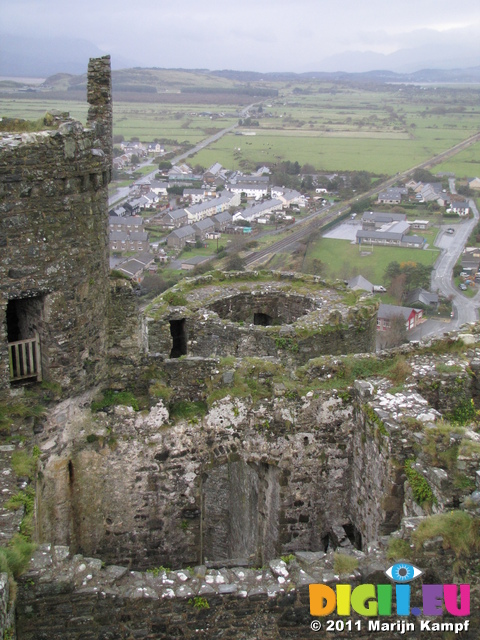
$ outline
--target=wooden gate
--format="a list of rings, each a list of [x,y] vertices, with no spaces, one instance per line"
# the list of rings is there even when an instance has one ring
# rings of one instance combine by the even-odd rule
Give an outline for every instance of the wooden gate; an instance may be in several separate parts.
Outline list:
[[[34,338],[8,343],[9,355],[10,377],[11,382],[35,377],[37,381],[42,381],[40,350],[40,345],[38,333],[36,333]]]

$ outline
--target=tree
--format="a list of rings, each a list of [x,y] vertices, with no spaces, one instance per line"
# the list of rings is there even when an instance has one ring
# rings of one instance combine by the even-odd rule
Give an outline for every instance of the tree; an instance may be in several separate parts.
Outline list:
[[[385,279],[390,281],[401,273],[400,266],[400,265],[397,261],[393,261],[388,264],[386,269],[385,272]]]
[[[131,157],[131,164],[134,165],[138,165],[140,162],[139,156],[136,154],[132,154]]]
[[[163,160],[159,162],[158,166],[160,171],[167,171],[171,169],[172,168],[172,164],[170,161],[166,160]]]
[[[397,304],[401,304],[405,292],[405,288],[406,274],[399,274],[393,278],[390,285],[387,290],[388,294],[392,296],[396,300]]]
[[[315,258],[314,258],[312,263],[313,273],[316,275],[324,275],[326,272],[327,265],[319,259]]]
[[[226,263],[225,267],[226,271],[244,271],[244,261],[238,254],[234,254],[229,257]]]
[[[407,337],[406,322],[405,318],[400,314],[390,317],[390,327],[382,333],[379,340],[381,348],[391,348],[402,344],[408,341]]]
[[[419,168],[413,172],[413,179],[417,182],[430,183],[438,181],[432,173],[425,169]]]
[[[400,263],[393,261],[387,265],[385,272],[385,279],[391,283],[393,283],[394,279],[403,274],[405,277],[403,285],[406,293],[416,288],[424,288],[428,289],[430,285],[430,278],[433,267],[429,265],[425,265],[411,261]]]
[[[361,213],[365,211],[370,211],[372,208],[372,198],[362,198],[353,203],[350,208],[350,213]]]
[[[371,178],[369,172],[365,171],[359,171],[354,173],[351,179],[351,188],[361,192],[367,191],[371,185]]]
[[[120,134],[115,134],[117,135],[113,135],[113,144],[119,144],[123,142],[124,142],[124,136]]]
[[[457,187],[457,193],[464,196],[469,197],[473,197],[474,193],[472,189],[467,185],[461,185]]]
[[[179,185],[174,185],[170,187],[167,187],[167,193],[171,195],[174,195],[183,196],[184,187],[183,187]]]
[[[302,189],[307,190],[313,190],[314,188],[313,180],[311,175],[306,175],[301,184]]]

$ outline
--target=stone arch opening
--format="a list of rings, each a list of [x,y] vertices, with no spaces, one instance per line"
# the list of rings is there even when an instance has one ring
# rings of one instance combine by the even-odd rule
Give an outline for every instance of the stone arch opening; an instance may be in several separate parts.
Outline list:
[[[174,320],[170,320],[170,332],[172,339],[172,348],[170,354],[170,358],[178,358],[183,355],[187,355],[187,342],[186,319],[182,319]]]
[[[253,324],[255,325],[266,326],[271,326],[273,323],[273,318],[269,315],[265,313],[264,313],[256,312],[258,313],[254,313],[254,320]]]
[[[248,463],[242,460],[236,460],[217,466],[204,475],[202,486],[202,561],[247,564],[253,566],[264,563],[278,554],[280,486],[277,466]]]

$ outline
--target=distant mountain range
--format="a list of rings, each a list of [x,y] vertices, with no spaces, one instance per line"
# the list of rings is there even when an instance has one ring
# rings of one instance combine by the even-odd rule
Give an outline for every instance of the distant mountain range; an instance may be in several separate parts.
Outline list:
[[[421,69],[442,69],[449,70],[475,67],[480,65],[480,51],[477,40],[469,39],[462,40],[458,35],[449,42],[446,34],[442,34],[442,42],[433,42],[410,48],[404,48],[389,54],[382,54],[369,51],[349,51],[334,55],[322,60],[318,66],[324,71],[331,72],[342,70],[352,73],[365,72],[376,69],[387,69],[396,73],[407,74],[415,72]]]
[[[353,73],[339,71],[333,72],[309,72],[300,74],[292,73],[272,73],[242,72],[230,70],[222,70],[209,72],[210,74],[242,82],[253,82],[262,80],[279,81],[298,81],[311,79],[339,81],[389,83],[395,82],[422,83],[480,83],[480,65],[470,68],[448,69],[423,69],[410,73],[398,73],[386,70],[376,70]]]
[[[243,82],[254,82],[259,80],[300,81],[307,79],[318,79],[369,82],[480,82],[480,56],[477,45],[473,46],[468,43],[455,42],[455,48],[430,44],[410,49],[403,49],[387,55],[370,52],[347,52],[328,57],[317,64],[323,70],[305,73],[257,72],[226,70],[211,71],[203,70],[181,70]],[[84,39],[29,37],[0,34],[0,75],[14,77],[46,77],[61,73],[80,75],[86,72],[88,58],[106,54],[94,44]],[[138,62],[114,55],[112,59],[112,67],[118,70],[141,66]]]
[[[89,58],[105,55],[96,45],[86,40],[80,39],[58,37],[52,38],[11,36],[7,34],[0,34],[0,75],[12,77],[36,77],[43,78],[60,72],[72,74],[81,74],[86,72]],[[116,56],[111,65],[117,69],[136,65],[137,62]]]

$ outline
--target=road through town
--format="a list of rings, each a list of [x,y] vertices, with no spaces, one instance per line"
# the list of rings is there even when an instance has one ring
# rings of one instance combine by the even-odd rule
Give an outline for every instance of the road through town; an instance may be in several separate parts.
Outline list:
[[[194,147],[183,153],[171,159],[170,162],[174,165],[184,160],[188,157],[195,154],[234,130],[238,127],[238,123],[235,124],[218,132],[202,141]],[[150,180],[154,179],[155,175],[158,171],[158,166],[153,171],[134,182],[133,181],[131,186],[118,188],[116,192],[109,197],[109,207],[127,198],[132,185],[137,184],[146,179]],[[251,108],[256,105],[253,103],[242,110],[240,114],[241,119],[247,117]],[[152,163],[152,159],[140,164],[139,168],[147,166]]]
[[[443,249],[441,254],[438,258],[432,273],[431,286],[432,291],[439,291],[448,297],[452,297],[455,313],[454,319],[450,325],[450,329],[457,328],[467,322],[473,322],[477,320],[477,310],[480,303],[480,290],[473,298],[469,298],[455,287],[452,280],[452,271],[467,242],[468,238],[479,219],[479,214],[475,202],[471,199],[470,204],[474,217],[457,226],[453,240],[448,247]],[[437,238],[438,243],[441,239],[441,233]]]

